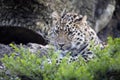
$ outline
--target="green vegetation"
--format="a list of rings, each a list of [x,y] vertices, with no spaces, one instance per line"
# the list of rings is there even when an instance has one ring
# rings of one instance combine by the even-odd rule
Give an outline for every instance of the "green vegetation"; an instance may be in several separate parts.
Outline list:
[[[22,48],[17,48],[16,46],[12,45],[13,49],[14,47],[15,52],[9,56],[5,55],[4,59],[3,57],[2,60],[2,61],[6,67],[6,69],[10,71],[11,77],[13,77],[17,76],[17,79],[10,79],[13,80],[119,80],[120,78],[120,39],[118,38],[114,39],[114,40],[111,38],[108,39],[108,44],[105,49],[101,50],[97,49],[96,51],[95,49],[96,57],[88,62],[86,62],[81,58],[83,57],[79,57],[79,60],[73,62],[68,64],[67,61],[68,59],[65,58],[63,59],[61,64],[57,65],[56,64],[56,54],[55,56],[56,52],[52,51],[51,49],[50,54],[52,61],[52,63],[50,64],[46,61],[46,57],[40,58],[39,55],[40,54],[39,52],[34,54],[29,52],[29,50]],[[3,74],[2,77],[5,78],[7,77],[7,80],[10,80],[7,75]],[[53,55],[51,55],[52,53]]]

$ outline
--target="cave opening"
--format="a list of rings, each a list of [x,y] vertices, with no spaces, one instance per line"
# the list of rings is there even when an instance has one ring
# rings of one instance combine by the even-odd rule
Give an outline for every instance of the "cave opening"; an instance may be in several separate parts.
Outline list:
[[[43,45],[45,45],[49,42],[48,41],[44,39],[41,35],[32,30],[22,27],[20,27],[14,26],[16,27],[8,26],[3,26],[1,27],[0,28],[0,43],[2,44],[6,44],[7,45],[13,42],[17,44],[22,44],[20,43],[24,44],[31,43],[35,43]]]

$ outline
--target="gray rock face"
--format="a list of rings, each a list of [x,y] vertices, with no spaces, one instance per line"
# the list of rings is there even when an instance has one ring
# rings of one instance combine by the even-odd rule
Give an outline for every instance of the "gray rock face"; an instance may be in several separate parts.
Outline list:
[[[1,44],[0,45],[0,58],[1,58],[5,55],[3,54],[8,54],[8,55],[13,51],[11,47],[7,45]]]
[[[0,26],[22,26],[30,28],[35,29],[36,22],[38,22],[42,20],[43,22],[43,19],[46,23],[49,15],[48,12],[51,12],[47,9],[49,8],[45,6],[46,5],[41,4],[36,0],[0,0]]]
[[[9,54],[13,52],[13,50],[10,46],[2,44],[0,44],[0,58],[3,58],[5,54],[7,55],[11,55]],[[1,60],[0,63],[0,69],[4,68],[3,67]]]
[[[114,38],[118,38],[119,37],[120,39],[120,2],[117,2],[116,8],[112,17],[112,18],[109,22],[107,26],[98,33],[99,37],[104,41],[106,41],[108,36],[112,36]]]
[[[98,1],[97,5],[98,5],[95,12],[96,12],[95,16],[96,14],[95,19],[96,21],[95,26],[95,30],[97,33],[101,31],[103,28],[107,26],[107,25],[110,21],[113,15],[114,10],[115,12],[115,6],[116,4],[115,0],[111,0],[101,1],[102,0]]]

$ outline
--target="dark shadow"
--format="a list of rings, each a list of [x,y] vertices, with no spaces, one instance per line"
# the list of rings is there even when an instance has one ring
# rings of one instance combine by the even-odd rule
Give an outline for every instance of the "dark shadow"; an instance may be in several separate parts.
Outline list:
[[[42,45],[46,45],[47,43],[47,41],[39,34],[38,34],[35,32],[31,30],[27,29],[23,27],[19,27],[15,26],[17,27],[7,26],[4,26],[0,27],[0,43],[4,44],[8,44],[12,42],[15,42],[17,44],[21,44],[19,43],[26,44],[31,42],[32,43],[37,43]]]

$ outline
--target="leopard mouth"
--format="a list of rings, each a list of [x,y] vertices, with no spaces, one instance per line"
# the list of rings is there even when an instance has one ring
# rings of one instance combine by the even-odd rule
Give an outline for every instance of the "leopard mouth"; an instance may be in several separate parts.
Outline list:
[[[61,50],[65,52],[70,50],[70,47],[64,48],[65,47],[60,47],[59,50]]]

